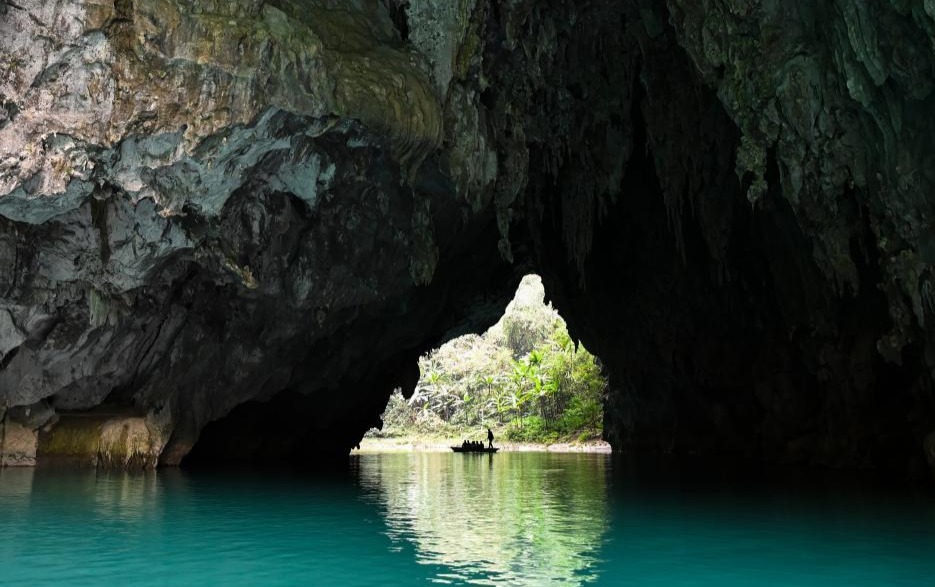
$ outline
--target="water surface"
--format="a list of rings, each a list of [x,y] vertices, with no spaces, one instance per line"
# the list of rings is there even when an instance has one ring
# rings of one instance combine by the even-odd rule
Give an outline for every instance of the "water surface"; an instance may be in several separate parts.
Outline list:
[[[354,456],[349,474],[327,479],[271,472],[210,473],[168,470],[136,475],[38,469],[0,471],[0,584],[5,585],[584,585],[932,585],[935,577],[935,501],[930,492],[873,488],[862,483],[761,483],[680,475],[646,476],[615,466],[609,455],[528,453],[486,455],[409,453]]]

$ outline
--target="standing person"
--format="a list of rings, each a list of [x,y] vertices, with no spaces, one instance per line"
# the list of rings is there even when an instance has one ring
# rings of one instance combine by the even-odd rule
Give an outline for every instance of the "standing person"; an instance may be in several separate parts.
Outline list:
[[[490,428],[488,426],[487,431],[487,435],[489,444],[489,448],[493,448],[493,445],[494,435]]]

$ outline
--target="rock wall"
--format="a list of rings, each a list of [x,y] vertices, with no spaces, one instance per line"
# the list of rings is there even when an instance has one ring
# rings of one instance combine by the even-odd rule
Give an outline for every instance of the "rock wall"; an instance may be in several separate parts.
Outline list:
[[[575,334],[603,359],[612,380],[605,430],[616,450],[639,453],[720,454],[774,461],[925,471],[935,419],[932,371],[930,207],[935,20],[923,4],[894,0],[704,0],[603,0],[589,3],[554,0],[355,0],[36,2],[0,2],[0,409],[9,407],[8,420],[39,436],[39,460],[55,458],[55,427],[95,409],[160,426],[145,442],[116,438],[105,462],[179,463],[201,439],[195,457],[267,459],[344,454],[375,421],[393,387],[414,385],[415,357],[446,338],[493,323],[524,272],[536,270]],[[100,423],[92,437],[114,436]]]
[[[37,433],[26,426],[15,421],[5,421],[0,424],[0,467],[26,467],[35,466],[38,441]]]
[[[931,330],[926,324],[928,262],[924,259],[931,204],[932,18],[921,7],[899,2],[633,2],[615,6],[628,34],[614,38],[601,31],[599,48],[583,59],[563,54],[535,70],[552,68],[545,94],[555,93],[555,79],[600,96],[613,71],[630,71],[629,99],[608,115],[595,106],[564,119],[571,130],[587,131],[590,150],[557,167],[550,152],[555,142],[542,142],[546,156],[528,175],[536,184],[526,193],[539,214],[528,218],[540,265],[559,308],[607,364],[617,388],[608,401],[608,435],[616,448],[642,453],[716,454],[789,462],[897,470],[919,476],[925,470],[921,446],[932,428]],[[602,188],[618,171],[601,165],[605,136],[625,135],[632,147],[619,190]],[[596,85],[561,58],[589,63],[588,73],[599,73]]]
[[[110,421],[92,417],[89,431],[75,432],[65,425],[98,406],[136,421],[162,421],[155,449],[164,464],[177,464],[192,447],[202,428],[248,400],[265,401],[287,390],[314,399],[302,420],[307,431],[321,431],[330,451],[346,450],[375,420],[396,376],[448,331],[480,328],[495,319],[515,269],[499,259],[494,214],[458,196],[439,166],[442,108],[424,58],[401,40],[383,7],[373,2],[267,2],[193,3],[181,2],[31,2],[2,4],[0,84],[4,113],[0,126],[0,406],[44,407],[29,429],[51,428],[40,440],[39,459],[78,458],[88,463],[123,462],[123,457],[98,457]]]

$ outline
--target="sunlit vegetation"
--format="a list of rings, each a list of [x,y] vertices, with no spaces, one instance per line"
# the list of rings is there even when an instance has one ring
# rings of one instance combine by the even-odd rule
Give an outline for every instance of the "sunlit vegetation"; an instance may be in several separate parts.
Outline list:
[[[443,570],[450,573],[454,569],[472,573],[473,585],[580,585],[586,583],[581,578],[599,552],[609,527],[605,459],[588,459],[586,455],[500,454],[493,461],[487,457],[445,460],[424,452],[407,459],[381,458],[363,470],[362,484],[383,503],[390,539],[399,543],[411,542],[421,562],[444,564]],[[439,583],[452,582],[452,575],[438,577]]]
[[[572,340],[564,322],[555,310],[545,303],[541,280],[536,276],[526,276],[502,319],[483,335],[467,335],[451,341],[420,359],[421,378],[412,397],[407,400],[397,391],[391,398],[383,417],[384,428],[371,434],[381,436],[431,435],[457,437],[475,435],[482,427],[490,426],[502,437],[515,441],[543,443],[562,441],[585,441],[600,438],[602,429],[602,397],[607,385],[599,363],[581,344]]]

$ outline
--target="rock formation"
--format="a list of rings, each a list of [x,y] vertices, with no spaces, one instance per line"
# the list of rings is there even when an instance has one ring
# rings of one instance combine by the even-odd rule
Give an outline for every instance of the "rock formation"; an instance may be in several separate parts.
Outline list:
[[[594,0],[285,0],[220,2],[169,0],[0,1],[0,411],[7,431],[38,438],[39,461],[82,451],[90,462],[114,467],[177,463],[196,447],[191,457],[272,459],[344,454],[374,422],[393,388],[416,383],[416,356],[449,337],[485,328],[499,316],[522,273],[536,270],[573,332],[603,359],[612,380],[604,427],[615,450],[643,454],[723,454],[764,460],[924,472],[935,426],[932,215],[935,12],[928,3],[899,0]],[[95,422],[89,434],[71,432],[83,416]]]

